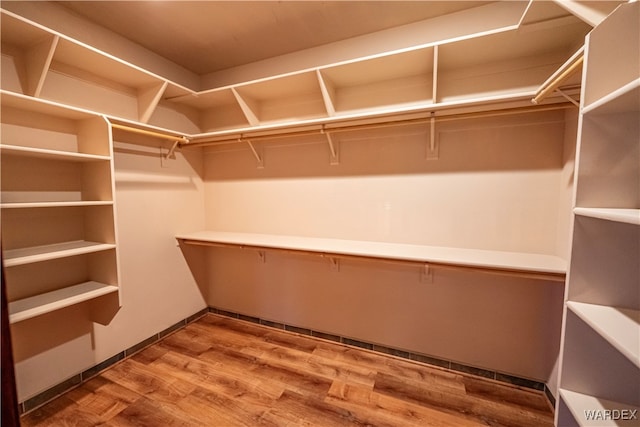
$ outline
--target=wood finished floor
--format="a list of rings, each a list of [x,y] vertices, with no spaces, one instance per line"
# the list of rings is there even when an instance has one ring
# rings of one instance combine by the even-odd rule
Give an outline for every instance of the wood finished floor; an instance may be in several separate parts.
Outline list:
[[[553,426],[553,415],[549,404],[542,393],[342,345],[212,314],[211,313],[98,375],[82,385],[22,418],[23,426],[236,426],[501,426]]]

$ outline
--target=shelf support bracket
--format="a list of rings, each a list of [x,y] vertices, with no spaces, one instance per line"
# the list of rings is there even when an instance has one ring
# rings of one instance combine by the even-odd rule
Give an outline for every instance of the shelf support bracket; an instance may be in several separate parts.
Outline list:
[[[420,274],[420,282],[423,283],[432,283],[433,281],[433,272],[429,264],[425,264],[421,267]]]
[[[334,141],[330,132],[326,132],[323,125],[321,133],[325,135],[327,140],[328,145],[330,150],[330,165],[339,165],[339,145],[337,141]]]
[[[430,118],[429,131],[429,143],[427,149],[426,160],[437,160],[439,157],[439,143],[436,131],[435,115],[432,111]]]
[[[579,108],[580,106],[579,102],[575,100],[559,88],[556,88],[555,91],[559,93],[559,94],[570,102],[575,106]]]
[[[340,271],[340,259],[337,257],[330,257],[329,259],[330,263],[330,267],[331,271],[338,272]]]
[[[186,141],[176,140],[168,152],[165,157],[165,159],[175,159],[175,151],[180,143]]]
[[[260,259],[261,263],[265,264],[266,262],[266,252],[264,251],[258,251],[258,255]]]
[[[245,141],[248,145],[257,161],[257,167],[260,169],[264,168],[264,162],[263,155],[261,155],[254,146],[251,141],[247,139]],[[242,142],[242,138],[240,138],[239,141]]]

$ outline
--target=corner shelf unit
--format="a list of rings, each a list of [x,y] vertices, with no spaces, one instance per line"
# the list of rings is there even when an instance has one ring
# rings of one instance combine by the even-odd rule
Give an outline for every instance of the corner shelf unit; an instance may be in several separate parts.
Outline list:
[[[75,304],[109,294],[119,295],[111,134],[110,123],[102,116],[21,95],[2,92],[0,96],[2,121],[0,151],[1,173],[1,192],[3,259],[8,286],[10,322],[18,322]]]
[[[239,135],[294,127],[315,126],[351,120],[382,120],[391,115],[420,113],[428,114],[438,110],[474,109],[482,111],[498,107],[527,106],[539,85],[581,46],[585,35],[592,28],[577,18],[568,16],[521,24],[514,14],[509,22],[497,17],[476,33],[453,36],[431,36],[433,41],[326,64],[219,87],[186,87],[5,10],[0,10],[2,34],[2,89],[9,91],[87,109],[138,126],[169,130],[191,136],[195,139],[218,138],[238,139]],[[521,8],[525,14],[531,9],[559,7],[550,3]],[[492,9],[508,8],[512,15],[514,4],[490,5]],[[555,97],[547,102],[564,102],[563,98]],[[568,85],[575,88],[580,82],[570,81]]]
[[[640,402],[640,124],[640,44],[640,3],[623,4],[591,32],[587,38],[576,172],[573,244],[566,291],[559,387],[560,397],[556,414],[556,426],[620,425],[638,425]]]

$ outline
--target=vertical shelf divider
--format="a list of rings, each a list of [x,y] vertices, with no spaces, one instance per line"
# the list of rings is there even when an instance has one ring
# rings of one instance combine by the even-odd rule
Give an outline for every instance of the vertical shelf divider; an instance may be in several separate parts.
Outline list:
[[[260,122],[256,113],[258,110],[258,106],[256,101],[242,96],[240,94],[236,89],[232,87],[231,89],[233,94],[241,108],[247,120],[251,126],[259,126]]]
[[[25,54],[25,62],[27,86],[27,91],[30,96],[39,97],[56,48],[59,40],[59,36],[53,34],[51,37],[31,47]]]
[[[168,81],[162,81],[156,85],[152,85],[147,87],[138,89],[138,107],[139,121],[142,123],[147,123],[152,115],[163,95],[168,85]]]
[[[331,117],[335,115],[335,89],[332,83],[324,76],[320,70],[316,70],[316,72],[322,95],[327,113],[328,116]]]

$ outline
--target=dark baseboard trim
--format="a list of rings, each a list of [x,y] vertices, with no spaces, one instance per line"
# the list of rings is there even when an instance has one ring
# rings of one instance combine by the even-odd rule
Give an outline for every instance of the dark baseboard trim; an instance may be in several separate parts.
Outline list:
[[[340,336],[258,318],[212,307],[201,310],[100,363],[95,365],[72,377],[24,401],[19,403],[19,412],[23,415],[34,410],[70,390],[78,386],[117,363],[131,356],[209,313],[212,313],[277,329],[328,340],[384,354],[402,358],[430,365],[494,380],[500,382],[543,392],[552,407],[555,408],[556,400],[550,390],[545,383],[467,365],[448,360],[371,343]]]

